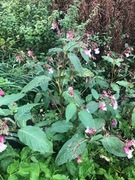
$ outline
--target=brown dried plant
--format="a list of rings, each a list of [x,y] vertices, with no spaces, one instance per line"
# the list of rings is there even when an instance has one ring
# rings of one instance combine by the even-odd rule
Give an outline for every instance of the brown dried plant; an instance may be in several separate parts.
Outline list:
[[[87,21],[89,18],[89,23],[87,26],[86,30],[91,34],[100,33],[100,34],[105,33],[110,36],[112,37],[111,45],[113,49],[114,50],[118,52],[123,48],[123,44],[125,43],[129,43],[130,45],[135,46],[135,0],[80,0],[81,3],[79,12],[80,16],[80,20],[83,22]],[[59,0],[55,1],[55,7],[57,3],[57,9],[64,11],[66,13],[68,9],[70,4],[73,4],[74,0]],[[122,37],[125,33],[126,37],[124,40]]]

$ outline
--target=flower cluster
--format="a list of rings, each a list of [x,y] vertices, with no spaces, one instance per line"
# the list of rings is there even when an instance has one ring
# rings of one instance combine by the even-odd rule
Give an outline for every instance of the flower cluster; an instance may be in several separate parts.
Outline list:
[[[7,147],[8,146],[4,144],[5,140],[4,136],[1,135],[0,138],[0,152],[3,152]]]
[[[127,140],[125,146],[124,145],[123,149],[127,155],[128,159],[130,159],[134,156],[132,154],[134,150],[135,146],[135,140]]]

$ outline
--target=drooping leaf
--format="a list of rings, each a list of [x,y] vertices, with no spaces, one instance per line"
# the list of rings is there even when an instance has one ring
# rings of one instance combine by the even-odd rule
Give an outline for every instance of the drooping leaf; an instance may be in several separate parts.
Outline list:
[[[71,119],[72,119],[75,114],[76,114],[77,110],[76,105],[73,103],[71,103],[67,106],[66,111],[66,122],[67,122]]]
[[[62,121],[58,121],[54,123],[53,123],[51,127],[51,131],[59,133],[64,133],[68,131],[73,128],[73,124],[70,122]]]
[[[16,93],[18,94],[5,95],[4,97],[0,96],[0,106],[5,105],[10,105],[12,103],[17,101],[25,96],[25,94],[21,93]]]
[[[82,73],[82,66],[78,57],[73,53],[68,53],[68,57],[71,63],[71,65],[72,63],[76,71],[78,71],[81,75]]]
[[[26,104],[26,105],[19,107],[17,112],[14,116],[15,120],[16,120],[20,127],[26,126],[27,119],[28,121],[31,117],[31,112],[30,111],[33,107],[39,105],[37,104]]]
[[[39,86],[41,86],[46,83],[49,83],[47,82],[51,79],[50,78],[44,75],[40,75],[42,76],[37,76],[32,80],[23,88],[21,92],[24,92],[25,93],[32,90],[33,89]]]
[[[93,97],[97,100],[99,97],[99,96],[98,92],[94,89],[92,87],[91,92]]]
[[[44,154],[47,153],[52,153],[53,149],[52,151],[52,143],[47,139],[46,134],[38,127],[30,126],[26,126],[22,128],[18,131],[18,136],[21,142],[25,144],[30,147],[33,151],[37,151]]]
[[[63,145],[58,154],[56,158],[56,163],[57,165],[61,165],[74,159],[78,157],[77,156],[81,155],[84,151],[86,147],[86,141],[85,143],[84,138],[77,134],[78,135],[75,135]]]
[[[132,125],[134,129],[135,127],[135,109],[134,107],[132,114]]]
[[[109,152],[119,157],[125,157],[127,156],[123,149],[124,145],[124,144],[121,140],[114,136],[110,136],[108,137],[104,137],[104,138],[99,141],[101,141],[104,148]]]

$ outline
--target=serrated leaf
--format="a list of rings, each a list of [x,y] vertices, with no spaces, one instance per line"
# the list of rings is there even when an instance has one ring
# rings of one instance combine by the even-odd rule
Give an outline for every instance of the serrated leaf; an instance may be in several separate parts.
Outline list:
[[[26,126],[22,128],[18,131],[18,136],[21,142],[25,144],[30,147],[33,151],[37,151],[44,154],[47,153],[52,153],[52,143],[47,139],[46,135],[40,128],[32,126]]]
[[[124,151],[123,149],[124,145],[124,144],[121,140],[114,136],[108,136],[110,137],[105,137],[102,139],[101,140],[103,147],[109,152],[115,155],[115,156],[122,157],[126,157],[127,155]]]
[[[66,122],[67,122],[71,119],[72,119],[75,114],[76,114],[77,110],[76,105],[73,103],[71,103],[67,106],[66,111]]]
[[[4,97],[0,96],[0,106],[4,105],[8,105],[12,103],[17,101],[25,96],[25,94],[21,93],[16,94],[6,95]]]
[[[73,128],[73,124],[70,122],[62,121],[58,121],[54,123],[53,123],[51,127],[51,131],[59,133],[64,133],[68,131]]]
[[[72,63],[74,67],[76,71],[77,71],[82,74],[82,66],[78,57],[73,53],[68,53],[68,57],[71,63],[71,65]]]
[[[132,114],[132,125],[134,129],[135,127],[135,109],[134,107]]]
[[[39,105],[37,104],[29,104],[19,107],[17,112],[14,116],[15,119],[20,126],[21,127],[26,126],[27,119],[28,121],[31,117],[31,112],[30,112],[33,107]]]
[[[74,159],[78,157],[77,156],[81,155],[84,151],[86,147],[86,141],[85,143],[84,138],[78,135],[75,135],[63,145],[58,154],[56,158],[56,163],[57,165],[61,165]]]
[[[24,92],[25,93],[32,90],[33,89],[39,86],[41,86],[46,83],[49,83],[47,82],[51,79],[50,78],[44,75],[40,76],[37,76],[32,80],[23,88],[21,92]]]
[[[99,98],[99,94],[98,93],[95,89],[91,89],[92,96],[97,100]]]

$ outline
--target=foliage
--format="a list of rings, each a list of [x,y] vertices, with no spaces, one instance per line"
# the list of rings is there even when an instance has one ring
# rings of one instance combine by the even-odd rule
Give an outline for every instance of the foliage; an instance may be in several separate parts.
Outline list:
[[[30,20],[27,27],[33,27],[33,23],[38,22],[38,19],[33,19],[35,15],[43,15],[49,20],[48,28],[44,30],[44,36],[49,39],[51,43],[46,47],[38,47],[39,39],[33,39],[33,34],[26,34],[30,31],[24,32],[23,37],[27,35],[28,39],[21,39],[22,46],[17,43],[11,45],[7,44],[6,50],[10,52],[11,58],[6,63],[7,56],[2,56],[0,67],[0,141],[1,162],[0,165],[2,169],[1,178],[10,180],[15,179],[51,179],[55,180],[82,179],[135,179],[134,165],[135,161],[134,155],[135,141],[134,137],[135,125],[135,82],[134,61],[135,57],[131,48],[127,43],[124,50],[120,55],[110,49],[108,42],[112,38],[108,36],[102,39],[98,33],[93,36],[84,33],[86,22],[78,25],[77,18],[79,17],[74,14],[79,9],[75,4],[71,5],[67,14],[61,12],[63,19],[56,10],[52,12],[47,8],[51,6],[48,0],[44,10],[43,5],[44,1],[36,1],[31,3],[28,1],[21,2],[19,1],[3,2],[3,12],[7,12],[15,18],[15,23],[20,22],[21,17],[24,24],[27,14],[23,8],[28,8]],[[22,31],[14,31],[15,35],[7,34],[7,37],[15,40],[16,35]],[[53,43],[50,34],[58,38],[57,44]],[[11,142],[19,143],[18,148],[10,147],[15,145]],[[0,32],[3,39],[5,30],[1,29]],[[16,8],[12,9],[14,3],[18,3]],[[32,33],[36,32],[35,25]],[[42,32],[38,37],[42,39]],[[9,24],[6,24],[1,27],[4,28]],[[30,48],[26,50],[26,44]],[[11,28],[12,23],[7,27]],[[12,50],[15,49],[15,54]]]

